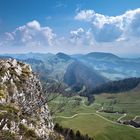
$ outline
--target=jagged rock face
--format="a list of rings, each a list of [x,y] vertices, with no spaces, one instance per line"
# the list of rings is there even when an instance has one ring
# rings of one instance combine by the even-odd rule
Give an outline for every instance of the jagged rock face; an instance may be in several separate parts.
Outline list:
[[[20,139],[27,139],[22,136],[26,134],[22,131],[23,127],[28,129],[28,130],[32,130],[34,131],[36,136],[46,140],[49,139],[49,136],[52,131],[53,133],[53,124],[48,107],[45,101],[45,99],[42,95],[42,88],[40,82],[36,76],[32,71],[30,66],[21,62],[19,62],[14,59],[0,59],[0,130],[8,130],[12,132],[17,133]]]

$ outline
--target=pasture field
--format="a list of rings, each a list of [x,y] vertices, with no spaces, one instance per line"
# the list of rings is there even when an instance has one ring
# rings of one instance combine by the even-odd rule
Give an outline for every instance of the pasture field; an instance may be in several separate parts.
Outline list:
[[[135,119],[139,120],[140,110],[140,92],[138,91],[132,91],[127,93],[109,94],[106,93],[98,95],[95,95],[95,99],[94,103],[89,106],[86,105],[87,101],[87,99],[83,97],[77,96],[71,97],[69,98],[61,96],[57,97],[56,99],[49,103],[50,108],[55,111],[54,112],[54,117],[55,115],[54,121],[57,122],[64,127],[69,128],[71,128],[76,131],[77,130],[81,130],[79,131],[83,134],[87,134],[92,137],[96,140],[140,140],[140,129],[137,129],[130,126],[119,124],[118,125],[117,120],[121,117],[122,120],[129,120],[133,119],[137,116],[139,116]],[[110,113],[100,112],[101,109],[110,109],[111,107],[111,110],[121,112],[125,112],[126,116],[122,116],[125,114],[117,113]],[[58,109],[61,108],[60,110]]]

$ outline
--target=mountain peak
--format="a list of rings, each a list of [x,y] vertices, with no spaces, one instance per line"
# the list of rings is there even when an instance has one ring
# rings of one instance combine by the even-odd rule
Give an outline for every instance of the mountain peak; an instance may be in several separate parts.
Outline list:
[[[110,58],[115,59],[119,59],[119,57],[111,53],[97,52],[92,52],[85,55],[88,57],[90,57],[98,59],[112,59]]]
[[[63,59],[67,61],[71,59],[72,58],[68,55],[64,53],[60,52],[55,55],[61,59]]]
[[[68,67],[66,72],[64,76],[64,82],[70,86],[73,87],[77,87],[75,88],[80,87],[81,89],[84,85],[87,89],[91,89],[96,87],[97,86],[106,82],[106,79],[100,75],[95,71],[81,62],[77,61],[76,61],[72,63],[68,66]]]

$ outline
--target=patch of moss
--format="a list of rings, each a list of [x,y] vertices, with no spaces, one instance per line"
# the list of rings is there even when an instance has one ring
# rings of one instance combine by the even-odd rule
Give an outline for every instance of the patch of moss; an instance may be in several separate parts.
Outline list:
[[[0,121],[3,119],[4,113],[2,112],[0,112]]]
[[[9,104],[10,105],[4,105],[0,104],[0,110],[4,110],[10,113],[12,113],[16,114],[20,111],[18,109]]]
[[[25,132],[25,136],[28,138],[31,137],[36,138],[37,137],[34,130],[33,129],[29,129]]]
[[[19,134],[22,135],[29,129],[25,126],[26,125],[21,124],[19,124]]]
[[[58,133],[56,132],[51,133],[49,135],[49,139],[52,140],[64,140],[64,137]]]
[[[22,78],[23,79],[27,79],[31,73],[30,69],[27,65],[25,68],[25,65],[22,69],[21,79]]]
[[[3,89],[0,89],[0,99],[5,98],[6,98],[5,94]]]
[[[6,69],[2,68],[0,70],[0,76],[4,77],[3,76],[5,75]]]
[[[0,140],[19,140],[18,134],[17,136],[15,133],[12,133],[8,131],[0,131]]]
[[[26,139],[27,140],[27,139],[32,140],[40,140],[42,139],[38,137],[33,129],[31,129],[27,128],[24,124],[20,124],[19,127],[19,134],[25,137],[22,139]]]
[[[13,120],[17,122],[19,121],[18,112],[20,111],[16,109],[17,108],[12,107],[9,105],[0,105],[0,109],[1,111],[0,116],[0,120],[2,118],[6,118],[11,121]]]

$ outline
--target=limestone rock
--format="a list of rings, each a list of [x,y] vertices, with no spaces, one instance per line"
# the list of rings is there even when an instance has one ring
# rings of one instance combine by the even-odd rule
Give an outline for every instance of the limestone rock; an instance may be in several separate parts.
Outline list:
[[[46,103],[45,99],[42,95],[42,87],[40,81],[32,71],[31,67],[27,64],[18,61],[14,59],[0,59],[0,112],[0,131],[5,130],[7,130],[13,133],[15,133],[20,137],[18,138],[22,140],[26,139],[25,137],[26,133],[32,132],[37,137],[42,138],[40,139],[48,140],[49,138],[50,133],[53,133],[53,123],[48,106]]]

